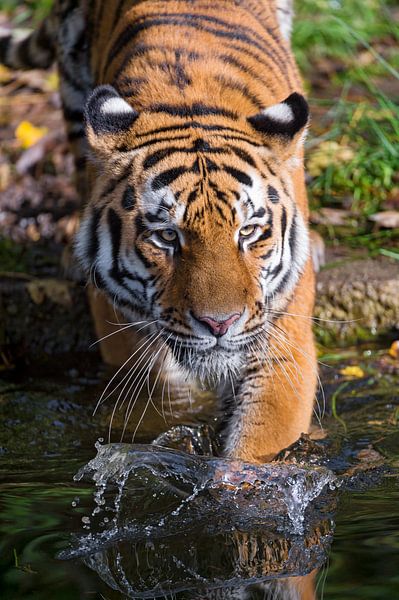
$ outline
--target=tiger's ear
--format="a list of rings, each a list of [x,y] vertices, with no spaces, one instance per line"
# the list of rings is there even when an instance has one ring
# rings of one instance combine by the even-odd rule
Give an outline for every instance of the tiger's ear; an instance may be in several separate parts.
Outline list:
[[[89,142],[93,149],[103,153],[108,153],[116,149],[117,146],[123,144],[124,136],[138,117],[139,113],[132,108],[118,93],[111,85],[102,85],[95,88],[88,98],[85,109],[85,115],[86,131]]]
[[[296,141],[298,134],[302,133],[309,121],[309,111],[308,104],[304,97],[297,93],[293,93],[280,103],[271,106],[263,110],[257,114],[247,119],[254,129],[266,136],[268,140],[274,139],[281,145],[287,149],[291,146],[291,142]]]

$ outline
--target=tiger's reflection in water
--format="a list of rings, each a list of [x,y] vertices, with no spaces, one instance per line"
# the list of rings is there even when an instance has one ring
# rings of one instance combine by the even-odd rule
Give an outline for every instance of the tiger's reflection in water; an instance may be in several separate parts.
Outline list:
[[[262,530],[247,532],[233,531],[229,533],[204,534],[200,532],[189,537],[184,535],[148,541],[121,540],[83,559],[85,564],[95,571],[112,589],[117,590],[129,598],[172,598],[178,600],[194,599],[203,600],[233,599],[240,600],[264,599],[283,600],[310,600],[316,598],[315,581],[318,568],[324,564],[332,538],[332,528],[330,519],[325,519],[312,528],[305,536],[286,536]]]

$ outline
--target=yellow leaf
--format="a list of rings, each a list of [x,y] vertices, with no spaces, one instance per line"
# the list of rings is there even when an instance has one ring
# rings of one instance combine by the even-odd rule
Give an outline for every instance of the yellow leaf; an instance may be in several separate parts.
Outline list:
[[[399,340],[395,340],[391,345],[389,351],[388,350],[389,355],[395,359],[399,359]]]
[[[364,377],[365,374],[363,370],[358,366],[348,366],[340,370],[340,374],[341,374],[348,377],[352,377],[359,378]]]
[[[2,64],[0,64],[0,83],[3,84],[9,82],[12,78],[12,71]]]
[[[15,131],[15,135],[17,139],[21,144],[22,148],[26,149],[32,146],[44,136],[49,130],[45,127],[37,127],[32,124],[28,121],[22,121],[18,126]]]
[[[57,72],[53,71],[47,76],[45,80],[46,88],[49,91],[57,91],[59,87],[59,77]]]

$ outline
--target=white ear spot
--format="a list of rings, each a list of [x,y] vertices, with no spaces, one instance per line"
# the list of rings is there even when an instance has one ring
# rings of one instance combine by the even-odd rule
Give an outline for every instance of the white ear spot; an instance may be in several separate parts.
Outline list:
[[[113,114],[117,115],[118,114],[126,114],[134,112],[132,108],[126,101],[119,97],[113,97],[108,99],[102,104],[101,108],[101,112],[108,115]]]
[[[262,111],[263,115],[271,119],[272,120],[277,121],[283,123],[288,123],[294,120],[294,115],[292,110],[288,104],[283,102],[272,106]]]

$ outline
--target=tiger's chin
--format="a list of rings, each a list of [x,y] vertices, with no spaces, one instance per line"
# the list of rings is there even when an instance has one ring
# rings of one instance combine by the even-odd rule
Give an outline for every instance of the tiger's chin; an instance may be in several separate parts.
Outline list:
[[[181,354],[178,360],[180,366],[186,372],[188,376],[198,381],[203,385],[214,387],[224,383],[235,379],[239,375],[244,363],[245,356],[243,352],[237,351],[232,352],[220,347],[216,347],[203,351],[187,348]]]

